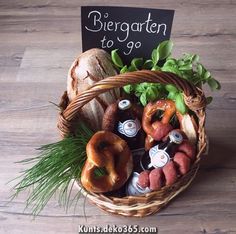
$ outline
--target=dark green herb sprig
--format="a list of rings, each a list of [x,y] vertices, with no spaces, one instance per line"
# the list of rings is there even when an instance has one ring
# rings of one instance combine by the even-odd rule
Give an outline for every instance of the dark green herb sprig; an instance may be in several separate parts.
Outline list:
[[[161,69],[162,71],[166,71],[174,73],[180,76],[180,77],[189,81],[195,85],[201,87],[206,83],[207,83],[212,90],[212,91],[221,89],[220,88],[220,83],[212,77],[211,73],[200,63],[199,62],[199,56],[195,54],[196,55],[188,54],[184,54],[180,59],[168,58]]]
[[[39,214],[53,195],[58,191],[59,203],[67,209],[72,201],[79,199],[80,195],[80,191],[71,199],[72,188],[74,184],[73,180],[79,179],[81,174],[82,168],[86,159],[86,145],[93,133],[87,126],[80,122],[75,136],[70,136],[56,143],[45,145],[39,148],[40,152],[38,156],[18,162],[23,164],[34,163],[34,166],[28,169],[27,168],[19,178],[22,180],[13,187],[14,193],[11,199],[13,199],[21,192],[27,189],[31,189],[26,202],[26,208],[31,207],[33,216]]]
[[[124,65],[122,60],[117,52],[117,49],[111,52],[112,61],[120,72],[121,73],[130,72],[145,69],[157,71],[162,71],[171,72],[178,75],[180,78],[185,79],[197,86],[201,88],[203,84],[208,84],[212,90],[216,90],[220,89],[220,83],[212,77],[211,73],[199,62],[199,56],[190,54],[184,54],[181,58],[177,59],[171,57],[171,53],[173,48],[173,42],[169,40],[159,43],[159,46],[152,51],[151,58],[145,61],[141,58],[134,58],[129,66],[128,65]],[[127,85],[123,87],[125,92],[129,94],[134,93],[139,99],[142,105],[145,106],[149,101],[153,101],[162,98],[168,98],[174,100],[176,103],[177,109],[183,114],[187,112],[187,108],[184,102],[183,93],[179,90],[175,86],[170,84],[165,86],[165,85],[150,83],[140,83],[142,84],[131,85]],[[207,97],[208,103],[210,103],[213,97]]]

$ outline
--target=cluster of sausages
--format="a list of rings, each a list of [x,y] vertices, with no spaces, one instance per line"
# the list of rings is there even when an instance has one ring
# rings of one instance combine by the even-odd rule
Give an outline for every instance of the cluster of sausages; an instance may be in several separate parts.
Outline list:
[[[162,168],[156,168],[150,171],[146,170],[140,173],[138,180],[138,183],[140,187],[145,188],[149,188],[153,191],[159,190],[161,187],[167,185],[167,186],[171,185],[176,182],[179,176],[184,175],[189,171],[191,164],[194,160],[195,156],[195,150],[193,145],[186,139],[185,139],[181,145],[177,148],[177,152],[175,154],[173,158],[174,159],[170,161]]]
[[[195,148],[193,144],[192,145],[183,131],[179,130],[181,134],[184,138],[184,141],[179,145],[173,158],[162,168],[156,168],[150,171],[147,170],[140,173],[138,181],[139,186],[143,188],[149,187],[152,191],[159,190],[163,186],[167,185],[171,185],[176,182],[177,178],[182,175],[184,175],[189,171],[191,164],[194,160],[195,156]],[[175,103],[171,100],[159,100],[153,103],[149,103],[144,109],[142,121],[142,126],[147,135],[145,142],[145,149],[148,150],[155,145],[156,141],[166,140],[169,132],[173,129],[172,124],[171,126],[170,121],[175,113],[180,123],[181,122],[182,116],[176,109]],[[157,113],[158,109],[163,111],[163,115],[161,121],[157,120],[153,122],[153,116]]]

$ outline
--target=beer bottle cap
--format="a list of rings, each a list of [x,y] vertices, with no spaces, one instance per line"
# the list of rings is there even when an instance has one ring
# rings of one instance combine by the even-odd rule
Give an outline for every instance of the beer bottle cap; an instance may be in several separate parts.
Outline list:
[[[123,99],[125,100],[121,100],[118,104],[118,108],[121,110],[125,110],[130,108],[131,106],[131,102],[127,99]]]
[[[172,130],[169,134],[170,141],[175,143],[176,144],[181,144],[183,141],[183,137],[180,132],[176,131],[177,130]]]

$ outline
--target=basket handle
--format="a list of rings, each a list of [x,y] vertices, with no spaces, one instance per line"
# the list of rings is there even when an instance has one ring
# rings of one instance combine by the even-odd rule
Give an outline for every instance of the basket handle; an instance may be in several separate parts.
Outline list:
[[[204,121],[199,121],[199,127],[201,130],[204,126],[205,118],[205,112],[206,100],[204,95],[201,89],[197,88],[188,81],[183,79],[172,73],[167,72],[144,70],[139,71],[131,72],[118,75],[106,78],[96,83],[86,90],[77,95],[69,104],[64,111],[60,113],[58,121],[58,127],[60,132],[63,137],[67,135],[71,132],[72,123],[73,119],[77,116],[79,110],[86,104],[91,100],[97,96],[111,89],[115,88],[119,88],[124,86],[128,84],[136,84],[144,82],[156,83],[167,84],[174,84],[176,87],[184,92],[184,100],[186,104],[191,110],[195,112],[199,119]]]

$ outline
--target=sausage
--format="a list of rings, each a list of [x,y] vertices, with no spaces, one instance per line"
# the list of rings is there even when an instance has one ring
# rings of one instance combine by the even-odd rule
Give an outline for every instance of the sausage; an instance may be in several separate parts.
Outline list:
[[[153,191],[159,190],[161,188],[162,184],[162,176],[163,174],[162,169],[158,168],[156,168],[152,170],[149,175],[150,186],[149,188]]]
[[[157,126],[155,130],[154,129],[153,138],[157,141],[159,141],[163,139],[173,128],[169,123],[156,122],[159,123],[155,125]]]
[[[196,155],[196,151],[195,147],[189,142],[190,141],[184,140],[178,148],[177,150],[178,152],[182,152],[186,154],[191,160],[194,160]]]
[[[163,172],[165,177],[166,183],[167,186],[171,185],[175,183],[177,179],[177,171],[176,169],[173,161],[171,161],[167,163],[163,168]]]
[[[181,175],[185,175],[189,170],[190,169],[190,165],[191,161],[185,153],[181,152],[177,152],[174,157],[173,161],[177,164],[179,171]]]
[[[139,176],[138,179],[138,183],[140,187],[145,188],[149,187],[150,184],[149,179],[149,175],[150,171],[146,170],[144,171],[142,171]]]
[[[105,111],[103,118],[102,125],[102,130],[109,131],[113,132],[115,127],[116,121],[117,123],[118,111],[118,107],[117,103],[112,103],[114,104],[109,105]]]

